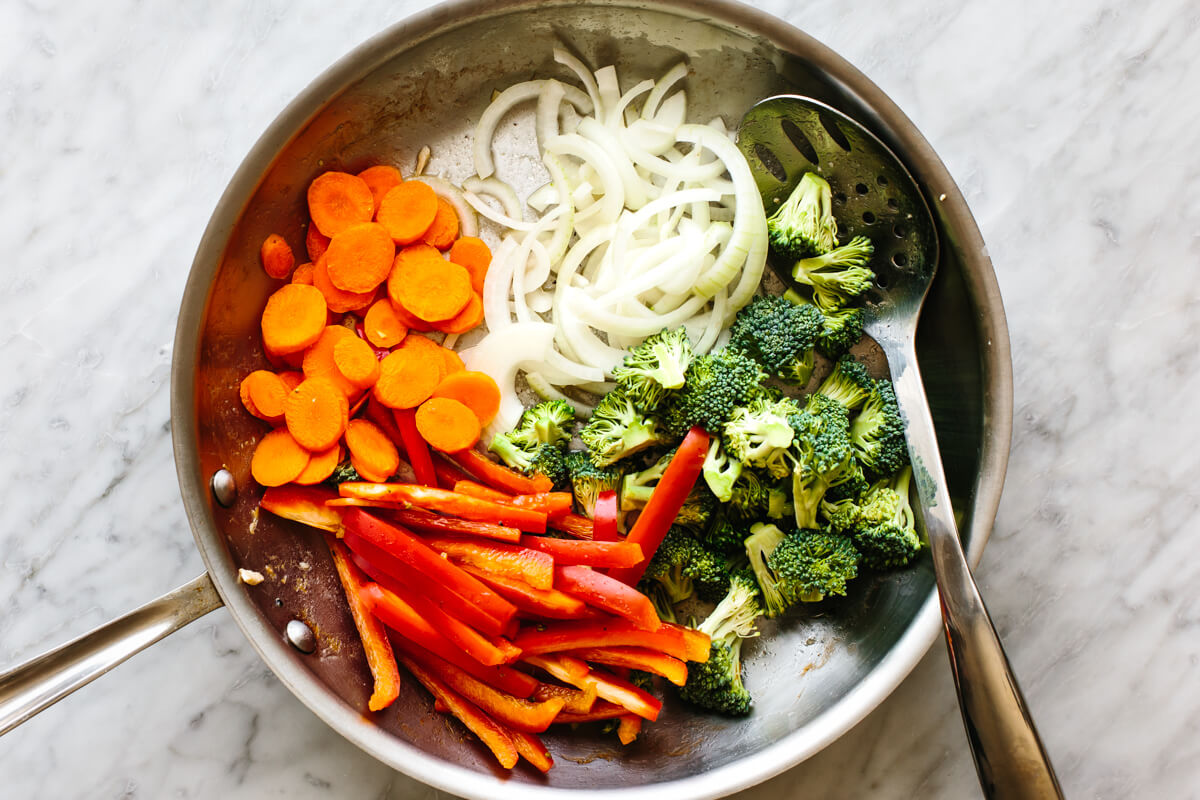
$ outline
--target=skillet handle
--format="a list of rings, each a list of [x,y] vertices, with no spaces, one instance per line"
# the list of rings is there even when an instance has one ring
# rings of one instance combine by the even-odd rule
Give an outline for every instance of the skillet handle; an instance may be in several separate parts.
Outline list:
[[[205,573],[173,591],[87,633],[74,640],[0,674],[0,736],[155,642],[223,604],[209,576]]]

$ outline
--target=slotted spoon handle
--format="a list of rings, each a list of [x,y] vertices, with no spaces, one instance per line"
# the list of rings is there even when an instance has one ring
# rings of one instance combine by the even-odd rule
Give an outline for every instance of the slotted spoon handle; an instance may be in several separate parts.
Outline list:
[[[985,797],[1000,800],[1038,800],[1063,797],[1057,778],[964,556],[953,514],[935,433],[911,338],[900,344],[881,342],[890,364],[898,404],[905,423],[913,473],[935,569],[950,663],[958,695],[963,721]]]

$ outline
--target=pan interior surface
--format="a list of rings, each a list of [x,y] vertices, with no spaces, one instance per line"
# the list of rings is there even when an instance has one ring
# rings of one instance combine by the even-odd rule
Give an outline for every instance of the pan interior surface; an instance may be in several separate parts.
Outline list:
[[[814,41],[749,9],[720,4],[461,3],[435,9],[376,37],[331,69],[285,111],[248,157],[218,208],[201,245],[181,311],[173,391],[180,476],[197,541],[223,598],[264,659],[311,709],[357,744],[401,771],[455,793],[483,797],[526,797],[534,790],[647,790],[669,781],[692,796],[715,796],[761,780],[825,746],[873,708],[918,661],[937,629],[933,573],[927,557],[910,570],[861,580],[849,596],[762,625],[763,635],[745,648],[745,680],[756,702],[752,716],[736,720],[693,712],[666,689],[663,713],[629,748],[588,726],[544,736],[557,765],[545,777],[523,764],[506,774],[474,738],[433,711],[428,696],[407,679],[394,706],[366,718],[370,675],[321,534],[256,512],[260,491],[249,475],[249,458],[265,427],[242,409],[237,388],[244,374],[267,365],[258,324],[265,299],[276,287],[259,266],[258,245],[273,232],[300,249],[305,237],[305,189],[315,176],[329,169],[359,170],[376,163],[392,163],[409,175],[422,145],[433,150],[428,171],[458,183],[472,174],[472,127],[495,91],[529,78],[574,79],[553,60],[552,48],[567,47],[592,67],[615,64],[624,88],[687,60],[688,120],[706,122],[719,114],[731,129],[756,100],[782,92],[810,95],[862,121],[894,145],[917,135],[900,113],[869,107],[855,84],[873,88],[854,69]],[[1007,341],[991,271],[970,215],[933,202],[943,246],[937,281],[926,305],[917,346],[965,545],[977,560],[993,518],[1007,455],[1009,418]],[[497,172],[523,195],[545,181],[535,154],[531,104],[503,121],[496,139]],[[317,633],[318,649],[307,657],[286,647],[282,630],[291,619],[302,619]],[[207,493],[207,478],[222,466],[232,471],[240,491],[234,505],[223,509]],[[937,159],[907,165],[928,196],[949,179]],[[237,566],[263,571],[267,581],[253,588],[236,583]]]

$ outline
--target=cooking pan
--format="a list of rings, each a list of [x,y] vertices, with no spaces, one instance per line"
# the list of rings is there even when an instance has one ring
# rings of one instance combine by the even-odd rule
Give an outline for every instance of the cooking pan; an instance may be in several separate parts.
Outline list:
[[[223,603],[269,668],[316,715],[374,757],[415,778],[458,795],[501,799],[589,794],[598,797],[716,797],[755,784],[819,751],[865,716],[906,676],[936,636],[939,620],[932,568],[927,560],[896,574],[861,581],[853,595],[774,622],[745,650],[746,680],[757,702],[754,714],[738,721],[695,712],[668,697],[662,717],[627,749],[594,730],[555,732],[545,738],[558,763],[547,777],[521,766],[508,773],[454,723],[432,713],[429,699],[408,680],[392,708],[367,716],[370,676],[321,534],[256,512],[260,491],[249,476],[250,453],[264,429],[240,407],[240,377],[264,364],[257,324],[273,284],[258,265],[258,243],[276,231],[297,246],[304,239],[305,187],[321,171],[390,161],[409,171],[421,146],[432,147],[431,171],[458,182],[471,174],[470,129],[495,90],[532,77],[564,76],[552,61],[552,47],[567,46],[595,67],[614,63],[626,82],[657,76],[683,58],[693,68],[687,84],[691,120],[721,115],[732,126],[758,98],[797,92],[820,99],[866,124],[900,156],[925,193],[943,241],[940,268],[918,332],[918,352],[969,562],[977,564],[995,516],[1008,455],[1012,409],[1012,379],[1006,324],[991,264],[962,195],[929,145],[893,102],[846,61],[801,32],[749,7],[721,1],[475,2],[446,3],[393,26],[340,60],[290,104],[250,152],[223,195],[201,241],[181,303],[172,368],[172,441],[183,501],[207,574],[132,613],[0,677],[0,731],[7,730],[172,631]],[[525,191],[543,181],[511,152],[532,152],[533,134],[529,119],[516,115],[501,135],[499,171]],[[237,577],[240,567],[264,573],[264,583],[249,587]]]

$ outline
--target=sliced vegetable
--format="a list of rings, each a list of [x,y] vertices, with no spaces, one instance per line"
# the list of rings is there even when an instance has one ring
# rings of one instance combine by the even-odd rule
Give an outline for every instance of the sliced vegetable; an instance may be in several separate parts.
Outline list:
[[[489,486],[513,494],[528,494],[552,491],[553,483],[543,475],[525,476],[493,461],[477,451],[468,449],[457,453],[448,454],[449,458],[471,476]]]
[[[259,502],[260,507],[280,517],[328,532],[336,532],[340,529],[343,512],[339,509],[326,506],[326,500],[336,499],[336,493],[326,488],[284,485],[277,487],[267,488]]]
[[[342,459],[343,449],[340,444],[320,452],[312,453],[308,464],[299,476],[295,478],[293,482],[300,485],[312,485],[320,483],[328,479]]]
[[[450,261],[464,267],[469,273],[471,286],[474,292],[482,295],[485,277],[492,260],[492,252],[485,242],[475,236],[462,236],[451,245],[448,256]]]
[[[394,443],[377,425],[366,419],[354,419],[348,423],[345,433],[346,446],[350,452],[351,462],[357,472],[367,480],[384,481],[397,472],[400,462],[398,451]]]
[[[260,257],[264,270],[271,278],[280,279],[287,278],[296,263],[292,249],[282,237],[277,234],[271,234],[264,241],[260,249]]]
[[[356,627],[362,642],[368,665],[374,680],[374,690],[368,701],[369,710],[378,711],[390,705],[398,697],[400,677],[395,656],[383,625],[371,612],[367,602],[361,595],[363,588],[367,583],[366,577],[350,559],[350,555],[343,544],[334,538],[327,541]]]
[[[592,620],[546,623],[536,628],[523,628],[512,641],[526,656],[595,647],[625,646],[642,647],[664,653],[680,659],[707,661],[707,651],[701,659],[690,652],[684,636],[676,627],[665,623],[656,631],[645,630],[625,619],[597,620]]]
[[[523,535],[520,541],[521,546],[549,554],[557,565],[580,565],[597,568],[624,567],[639,563],[643,558],[640,546],[633,542],[623,541],[595,541],[563,539],[540,536]]]
[[[554,560],[550,555],[523,547],[496,542],[482,542],[476,539],[455,538],[444,536],[429,536],[424,540],[429,546],[459,562],[470,564],[487,572],[523,581],[535,588],[545,590],[552,588],[555,578]]]
[[[269,487],[277,487],[295,480],[304,470],[309,463],[310,457],[308,450],[301,446],[286,429],[278,429],[268,433],[258,442],[251,460],[251,474],[259,484]]]
[[[562,712],[581,714],[590,712],[595,704],[597,698],[594,686],[583,690],[576,688],[553,683],[542,682],[532,695],[534,699],[543,700],[557,697],[564,701]]]
[[[366,183],[372,195],[374,208],[377,210],[384,195],[393,188],[404,182],[399,170],[392,166],[386,165],[377,165],[368,168],[359,173],[358,177]]]
[[[348,424],[349,406],[346,395],[333,382],[325,378],[307,378],[289,394],[285,402],[284,414],[288,430],[300,445],[311,451],[323,451],[337,444]]]
[[[593,538],[598,542],[615,542],[619,539],[618,516],[618,497],[616,491],[610,490],[604,490],[599,493],[594,506],[593,527]],[[590,564],[594,566],[634,566],[631,564]],[[634,541],[625,544],[636,545]],[[638,545],[638,552],[641,553],[641,549]]]
[[[437,450],[444,452],[456,452],[472,447],[478,441],[481,429],[479,419],[469,407],[458,400],[446,397],[431,397],[419,406],[415,415],[415,421],[422,438]]]
[[[344,172],[333,171],[322,174],[312,181],[307,190],[307,201],[312,222],[323,235],[331,237],[352,225],[370,221],[374,211],[374,201],[367,183],[358,177]]]
[[[555,619],[580,619],[588,612],[588,606],[577,598],[554,589],[536,589],[524,581],[508,576],[483,570],[469,563],[460,563],[459,566],[493,589],[497,593],[514,604],[520,611],[537,616]]]
[[[387,229],[391,237],[397,245],[407,245],[419,241],[433,222],[438,210],[437,196],[431,187],[419,181],[407,181],[389,190],[382,198],[375,216],[376,220]]]
[[[342,496],[406,503],[430,510],[459,516],[464,518],[509,525],[527,532],[543,533],[546,529],[547,517],[545,513],[477,499],[441,489],[410,484],[346,482],[340,485],[339,490]]]
[[[439,353],[432,357],[423,347],[415,346],[411,342],[424,337],[406,337],[402,343],[380,362],[380,375],[373,388],[374,395],[383,405],[396,409],[408,409],[417,407],[428,398],[441,380],[441,371],[445,365]]]
[[[304,284],[288,284],[275,291],[268,299],[262,315],[261,328],[265,349],[277,354],[287,354],[301,351],[316,341],[325,327],[327,308],[326,300],[318,289]]]
[[[386,349],[394,347],[400,343],[407,335],[408,329],[395,313],[391,301],[385,298],[376,301],[369,307],[363,321],[364,334],[368,342],[376,347]]]
[[[369,389],[377,380],[380,374],[379,362],[372,347],[366,340],[351,336],[336,342],[333,349],[333,359],[338,372],[356,388],[362,390]]]
[[[617,646],[588,648],[567,651],[567,654],[585,661],[619,668],[634,669],[661,675],[677,686],[682,686],[686,683],[688,675],[686,663],[678,658],[646,648]]]
[[[445,250],[452,246],[459,233],[459,219],[453,205],[446,200],[439,197],[437,201],[437,209],[433,221],[422,237],[422,241],[441,250]]]
[[[660,620],[650,599],[632,587],[603,573],[585,566],[556,566],[554,570],[554,587],[580,599],[589,605],[625,618],[644,630],[655,631],[660,627]]]

